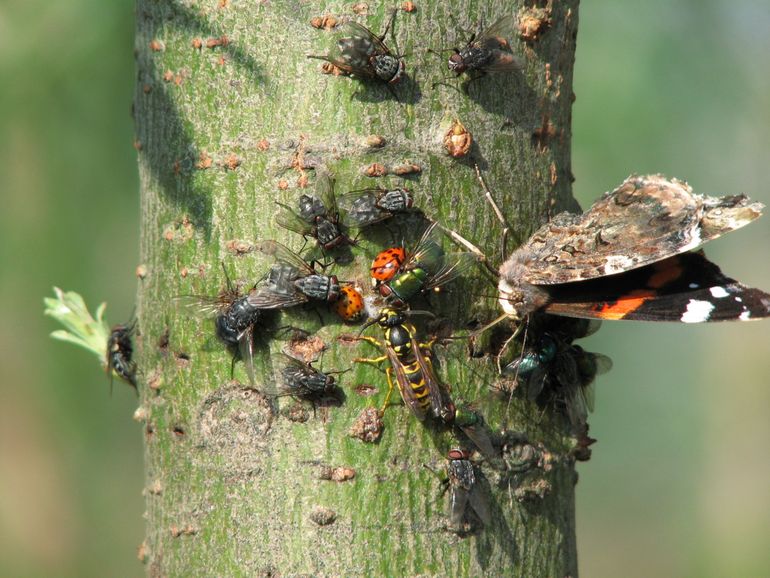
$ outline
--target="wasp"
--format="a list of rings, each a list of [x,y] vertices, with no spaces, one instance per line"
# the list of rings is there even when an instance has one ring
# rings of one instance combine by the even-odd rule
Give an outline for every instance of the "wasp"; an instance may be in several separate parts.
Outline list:
[[[371,267],[373,288],[395,306],[402,306],[417,294],[436,290],[462,274],[477,261],[471,253],[460,253],[446,254],[437,238],[437,224],[433,223],[426,230],[413,250],[407,252],[402,248],[392,248],[382,252],[375,259]]]
[[[322,301],[330,303],[334,302],[340,297],[341,291],[340,283],[337,277],[320,274],[300,256],[276,241],[266,240],[257,243],[257,247],[261,252],[274,257],[279,262],[271,266],[266,281],[250,297],[250,304],[261,309],[274,309],[291,307],[311,300]]]
[[[508,38],[513,37],[515,22],[513,15],[509,15],[501,18],[477,36],[474,34],[463,48],[459,49],[455,48],[447,63],[449,70],[453,72],[458,76],[465,72],[478,71],[481,75],[491,72],[510,72],[521,68],[521,61],[512,53]]]
[[[600,322],[586,320],[551,318],[549,323],[533,341],[533,345],[524,348],[520,356],[503,369],[503,374],[514,377],[518,383],[523,385],[530,400],[552,399],[566,414],[575,430],[579,432],[585,428],[588,415],[594,408],[594,392],[593,383],[597,375],[609,371],[613,365],[610,358],[602,354],[586,351],[581,347],[572,343],[573,339],[584,337],[593,333],[599,328]]]
[[[382,309],[377,318],[366,325],[378,324],[385,334],[384,343],[367,335],[360,338],[385,351],[385,355],[375,358],[356,358],[356,362],[377,365],[387,360],[390,365],[386,369],[389,389],[380,412],[384,413],[394,388],[393,377],[404,402],[419,421],[424,421],[430,417],[449,427],[457,427],[468,437],[484,456],[494,459],[498,455],[486,430],[483,419],[480,414],[464,406],[457,407],[451,398],[449,387],[439,381],[434,372],[432,347],[435,339],[421,343],[417,341],[415,326],[406,321],[406,313],[392,308]],[[409,313],[416,314],[420,312],[413,311]]]
[[[389,48],[383,43],[397,12],[393,12],[382,36],[377,36],[367,28],[355,22],[346,22],[340,26],[335,46],[326,56],[308,55],[308,58],[324,60],[332,64],[346,73],[362,79],[379,81],[391,85],[397,84],[404,75],[405,64],[401,56],[393,54]]]
[[[384,342],[369,336],[361,336],[360,339],[368,342],[385,351],[385,355],[374,358],[356,358],[356,362],[378,365],[385,361],[389,362],[386,372],[389,388],[380,412],[384,413],[396,384],[406,405],[419,421],[424,421],[430,416],[443,422],[451,421],[453,409],[448,393],[436,378],[433,370],[432,359],[432,350],[433,340],[423,343],[417,342],[415,326],[407,321],[405,313],[392,308],[383,308],[377,318],[368,323],[363,329],[376,322],[384,332],[385,338]],[[393,381],[395,375],[395,386]]]
[[[232,371],[237,358],[242,359],[251,383],[255,381],[254,376],[253,357],[256,328],[263,317],[262,308],[252,302],[257,293],[256,288],[252,288],[248,293],[242,294],[239,288],[232,283],[223,264],[226,282],[226,286],[215,296],[192,295],[176,297],[176,301],[195,315],[214,318],[216,336],[222,341],[233,356],[233,362]]]
[[[281,210],[276,217],[276,223],[287,229],[307,237],[313,237],[324,251],[346,244],[354,244],[352,240],[340,230],[340,216],[334,191],[334,180],[327,172],[320,172],[317,178],[314,195],[304,194],[300,196],[297,211],[282,203],[276,201]]]
[[[345,223],[352,227],[363,228],[387,220],[396,214],[409,210],[413,205],[413,198],[411,192],[404,188],[387,189],[383,188],[369,188],[357,191],[352,191],[341,196],[342,201],[345,212]]]
[[[134,320],[126,325],[120,324],[112,327],[107,343],[107,347],[105,359],[107,372],[109,373],[111,385],[113,376],[116,375],[134,388],[138,393],[136,377],[136,363],[132,360],[133,352],[133,345],[132,338],[136,325],[136,321]]]

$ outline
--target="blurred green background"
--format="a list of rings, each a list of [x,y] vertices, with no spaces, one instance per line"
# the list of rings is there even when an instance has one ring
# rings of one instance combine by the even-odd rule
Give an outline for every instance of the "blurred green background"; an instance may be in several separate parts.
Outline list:
[[[3,322],[0,329],[0,576],[142,576],[135,550],[143,539],[142,432],[130,416],[137,405],[133,392],[118,382],[111,397],[106,379],[88,353],[47,338],[55,323],[42,316],[42,301],[54,284],[81,292],[91,307],[107,299],[109,323],[125,321],[132,313],[138,260],[138,187],[130,111],[133,86],[133,1],[71,0],[64,2],[13,0],[0,4],[0,305]],[[767,576],[770,557],[770,322],[693,327],[609,324],[583,345],[612,356],[616,369],[599,380],[591,434],[598,439],[591,462],[579,466],[578,535],[581,573],[591,577],[699,576]],[[765,0],[653,1],[628,3],[599,0],[581,6],[575,88],[574,141],[575,194],[584,206],[632,172],[659,172],[687,179],[700,193],[747,193],[770,204],[770,8]],[[770,289],[770,216],[708,247],[708,253],[729,274],[753,285]]]

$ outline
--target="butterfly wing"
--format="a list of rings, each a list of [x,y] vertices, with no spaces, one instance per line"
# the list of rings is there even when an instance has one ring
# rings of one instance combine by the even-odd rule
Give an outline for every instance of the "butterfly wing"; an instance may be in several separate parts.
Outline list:
[[[545,312],[572,317],[615,320],[672,321],[691,323],[727,320],[748,320],[770,316],[770,295],[758,289],[749,288],[726,276],[700,252],[691,252],[665,259],[643,267],[612,276],[612,283],[605,277],[578,283],[570,283],[547,287],[551,301],[543,308]]]
[[[684,182],[655,175],[630,177],[611,193],[606,194],[582,215],[561,214],[535,232],[502,266],[500,272],[504,280],[513,276],[516,265],[524,265],[524,281],[534,285],[547,285],[574,282],[630,271],[690,250],[724,233],[746,225],[761,214],[762,204],[749,202],[745,197],[706,198],[692,193],[692,189]]]

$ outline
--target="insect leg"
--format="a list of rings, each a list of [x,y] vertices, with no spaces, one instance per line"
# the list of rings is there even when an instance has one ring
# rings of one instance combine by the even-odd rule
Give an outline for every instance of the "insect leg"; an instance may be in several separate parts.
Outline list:
[[[392,379],[392,367],[388,367],[386,370],[386,375],[388,383],[388,391],[385,398],[384,402],[380,410],[380,415],[382,416],[387,407],[389,403],[390,398],[394,389],[394,385]]]

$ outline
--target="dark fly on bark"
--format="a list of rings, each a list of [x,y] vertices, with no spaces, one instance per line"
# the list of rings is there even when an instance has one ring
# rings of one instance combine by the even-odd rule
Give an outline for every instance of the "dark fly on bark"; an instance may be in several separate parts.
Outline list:
[[[327,397],[339,401],[339,390],[335,383],[334,372],[325,373],[316,369],[310,364],[284,353],[279,356],[278,365],[275,371],[275,382],[265,385],[263,393],[270,396],[291,396],[317,403]]]
[[[521,62],[511,51],[510,38],[514,37],[515,20],[513,14],[501,18],[477,36],[472,35],[466,46],[460,49],[455,48],[447,63],[449,70],[455,72],[458,76],[465,72],[478,72],[480,76],[490,72],[511,72],[521,68]]]
[[[267,277],[247,299],[251,305],[260,309],[275,309],[291,307],[312,300],[330,303],[336,301],[340,295],[340,283],[337,277],[320,274],[300,256],[278,242],[271,240],[257,242],[258,249],[265,254],[273,256],[277,261],[270,269]]]
[[[324,60],[332,64],[347,74],[366,80],[373,80],[392,85],[396,84],[402,79],[405,67],[402,56],[394,54],[383,42],[397,13],[394,10],[382,35],[378,36],[364,26],[354,22],[346,22],[339,27],[339,31],[334,48],[326,55],[308,55],[308,58]]]
[[[133,346],[132,337],[135,331],[136,321],[134,320],[126,325],[117,325],[113,327],[107,341],[106,362],[106,367],[110,377],[110,384],[115,374],[133,387],[137,392],[136,371],[136,363],[132,360],[133,352]]]
[[[350,227],[363,228],[387,220],[396,214],[405,212],[413,206],[413,198],[411,192],[403,187],[389,190],[384,188],[371,188],[355,191],[351,191],[340,196],[340,198],[345,215],[344,220]]]
[[[476,525],[473,521],[476,517],[485,527],[491,524],[491,517],[487,498],[477,479],[480,475],[475,466],[470,460],[470,453],[458,448],[453,448],[447,455],[447,468],[449,491],[449,504],[448,508],[449,530],[462,535],[472,532]]]
[[[328,250],[342,245],[353,244],[352,240],[340,230],[340,217],[334,190],[334,181],[328,173],[320,171],[317,177],[314,195],[302,194],[299,199],[297,212],[284,203],[276,202],[281,209],[275,219],[277,224],[304,237],[311,237],[315,239],[323,251]]]
[[[239,288],[232,284],[225,269],[226,287],[214,296],[192,295],[175,297],[175,301],[197,316],[214,318],[216,336],[222,341],[233,356],[233,370],[236,359],[240,358],[244,363],[250,382],[255,383],[253,360],[256,327],[262,319],[263,313],[260,308],[250,303],[250,297],[255,291],[254,287],[246,294],[242,294]]]

